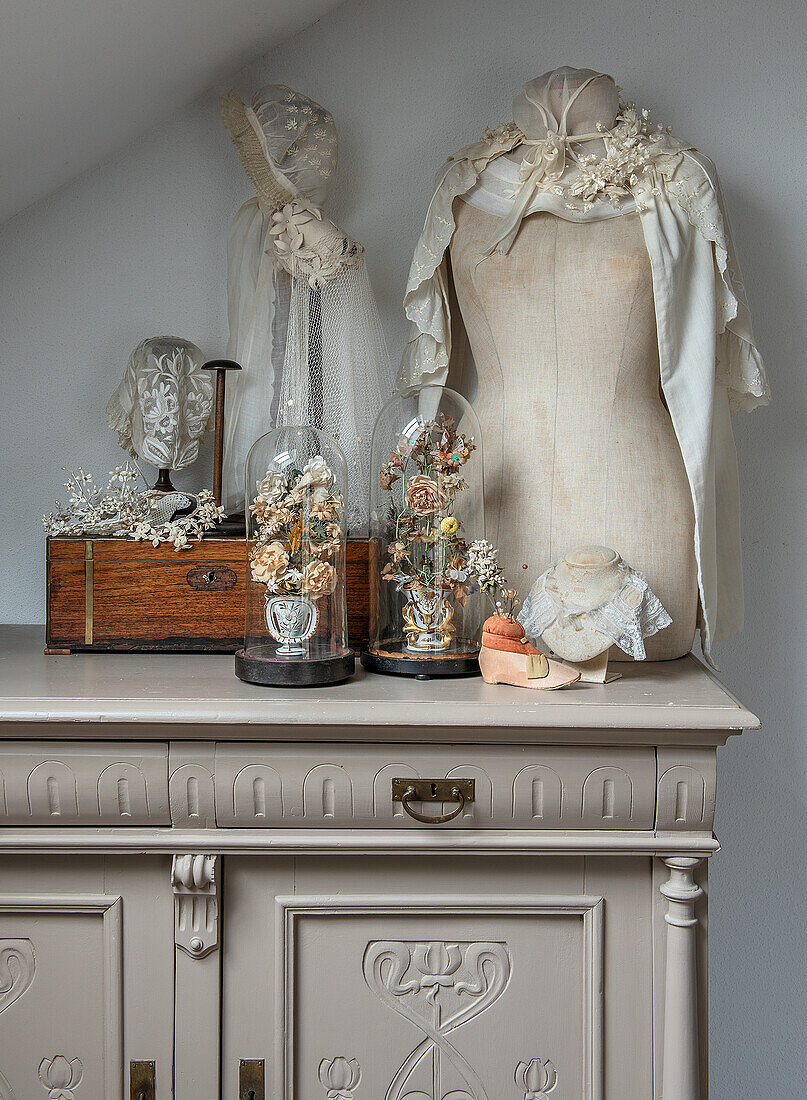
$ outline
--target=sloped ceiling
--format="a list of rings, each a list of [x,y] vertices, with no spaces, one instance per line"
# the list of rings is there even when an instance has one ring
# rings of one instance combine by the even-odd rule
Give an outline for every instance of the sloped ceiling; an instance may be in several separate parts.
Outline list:
[[[0,0],[0,223],[97,164],[192,101],[205,90],[312,23],[341,0]]]

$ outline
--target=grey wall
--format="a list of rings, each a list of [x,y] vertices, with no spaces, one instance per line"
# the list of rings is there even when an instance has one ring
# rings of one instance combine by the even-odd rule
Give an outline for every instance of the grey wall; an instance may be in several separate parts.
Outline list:
[[[804,658],[807,593],[803,581],[807,495],[805,491],[803,349],[807,344],[807,203],[804,199],[807,12],[802,0],[655,3],[651,0],[476,0],[352,0],[236,79],[245,94],[260,80],[285,81],[330,107],[341,132],[341,166],[330,214],[365,243],[392,350],[397,358],[405,335],[399,301],[434,173],[448,153],[510,115],[510,101],[524,80],[564,62],[611,72],[629,95],[717,160],[721,174],[761,345],[773,380],[775,405],[736,422],[743,489],[747,630],[717,652],[725,682],[763,717],[765,731],[736,740],[721,752],[719,834],[725,849],[711,865],[713,1097],[742,1096],[794,1097],[807,1094],[804,1000],[807,983],[804,906],[807,773]],[[63,481],[59,467],[80,462],[99,475],[119,461],[113,437],[104,426],[103,407],[138,339],[164,330],[191,337],[210,355],[223,351],[225,337],[224,282],[226,223],[249,189],[218,122],[216,96],[225,85],[110,164],[18,217],[0,232],[0,340],[4,524],[0,536],[0,615],[11,622],[43,621],[43,537],[39,519]],[[196,469],[207,480],[208,451]]]

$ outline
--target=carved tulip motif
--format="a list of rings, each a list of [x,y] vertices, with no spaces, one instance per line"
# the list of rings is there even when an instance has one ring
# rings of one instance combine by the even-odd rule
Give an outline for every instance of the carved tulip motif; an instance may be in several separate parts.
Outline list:
[[[542,1100],[549,1092],[553,1091],[557,1083],[557,1073],[551,1061],[534,1058],[528,1063],[523,1061],[517,1066],[515,1074],[515,1082],[524,1092],[524,1100]]]
[[[462,954],[459,945],[434,942],[426,944],[418,945],[413,952],[413,963],[422,976],[420,983],[421,989],[437,989],[441,987],[449,988],[453,986],[455,981],[454,976],[462,964]]]
[[[38,1074],[40,1081],[47,1092],[49,1100],[75,1100],[74,1090],[81,1082],[83,1075],[83,1065],[77,1057],[69,1061],[64,1055],[60,1054],[51,1059],[43,1059],[39,1067]]]
[[[349,1059],[339,1056],[331,1060],[323,1059],[319,1067],[319,1081],[327,1091],[327,1100],[353,1100],[353,1093],[359,1084],[361,1077],[360,1065],[356,1059]]]

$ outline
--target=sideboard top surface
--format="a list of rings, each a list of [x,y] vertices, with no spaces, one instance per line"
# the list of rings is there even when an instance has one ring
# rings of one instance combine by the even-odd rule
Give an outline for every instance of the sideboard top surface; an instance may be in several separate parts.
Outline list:
[[[42,627],[7,626],[0,628],[0,737],[33,736],[52,736],[58,726],[60,736],[98,736],[87,726],[121,727],[121,736],[211,739],[239,738],[292,739],[382,739],[433,740],[438,729],[445,740],[482,739],[487,731],[512,731],[518,741],[543,740],[542,731],[575,731],[575,740],[602,740],[608,731],[723,731],[722,741],[730,733],[759,727],[759,720],[733,697],[701,662],[691,655],[672,662],[619,664],[622,678],[607,685],[580,685],[560,691],[541,692],[486,684],[478,677],[426,681],[372,674],[358,667],[354,679],[340,685],[321,688],[274,689],[245,684],[234,676],[232,656],[173,654],[85,654],[44,656]]]

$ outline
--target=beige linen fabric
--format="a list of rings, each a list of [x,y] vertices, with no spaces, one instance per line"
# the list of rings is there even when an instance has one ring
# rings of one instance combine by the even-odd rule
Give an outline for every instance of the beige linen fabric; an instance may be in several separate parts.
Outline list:
[[[673,625],[647,642],[649,659],[671,659],[689,651],[695,633],[698,597],[693,508],[683,459],[659,387],[659,361],[650,264],[637,213],[581,225],[541,212],[525,221],[507,257],[483,254],[496,218],[464,202],[456,206],[457,227],[450,249],[451,271],[476,370],[475,407],[485,448],[486,522],[489,538],[498,546],[505,575],[526,587],[554,560],[577,545],[597,542],[614,548],[623,559],[642,572],[673,619]],[[448,384],[468,388],[468,379],[454,383],[454,358]]]

